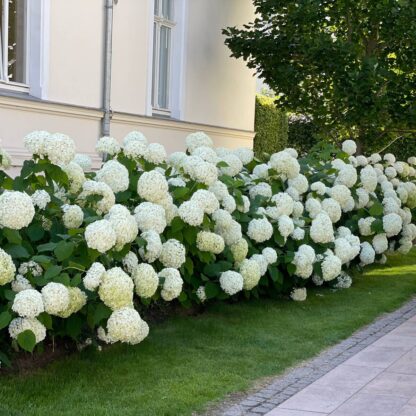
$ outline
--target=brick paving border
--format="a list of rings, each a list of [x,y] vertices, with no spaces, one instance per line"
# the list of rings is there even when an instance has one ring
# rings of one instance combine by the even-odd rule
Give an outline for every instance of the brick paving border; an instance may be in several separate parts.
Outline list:
[[[232,405],[228,404],[220,405],[208,413],[209,415],[228,416],[257,416],[265,414],[330,371],[403,323],[412,317],[416,315],[416,297],[394,312],[383,315],[371,324],[356,332],[351,337],[324,351],[316,357],[283,375],[273,379],[259,390],[248,395],[242,400]]]

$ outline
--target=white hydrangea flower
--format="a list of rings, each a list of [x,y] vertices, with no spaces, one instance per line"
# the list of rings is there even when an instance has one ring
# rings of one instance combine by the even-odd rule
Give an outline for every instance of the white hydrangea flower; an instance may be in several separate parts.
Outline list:
[[[312,198],[308,198],[305,204],[305,208],[309,215],[313,220],[315,218],[321,213],[322,209],[321,203],[318,199],[310,197]]]
[[[196,289],[196,294],[198,298],[202,303],[206,301],[207,299],[205,288],[204,286],[199,286],[197,290]]]
[[[273,228],[270,222],[265,218],[260,219],[252,219],[249,224],[247,234],[249,238],[258,243],[264,242],[268,240],[272,237],[273,233]]]
[[[376,220],[375,219],[374,217],[368,217],[364,218],[360,218],[358,222],[358,225],[360,233],[363,236],[369,236],[374,234],[374,232],[371,227],[372,223]]]
[[[105,272],[102,277],[98,292],[100,298],[106,306],[113,310],[116,310],[125,307],[131,307],[133,304],[133,295],[134,285],[131,277],[124,272],[120,267],[113,267]]]
[[[44,138],[43,149],[44,153],[49,159],[53,164],[60,165],[65,165],[71,162],[75,155],[75,144],[73,140],[68,136],[60,133],[55,133]]]
[[[57,315],[62,318],[66,318],[82,309],[85,305],[87,301],[87,297],[85,293],[81,291],[78,287],[68,287],[69,297],[69,303],[67,308]]]
[[[387,237],[385,233],[381,233],[374,236],[372,243],[374,249],[377,254],[382,254],[386,251],[388,250],[388,241]]]
[[[308,278],[312,275],[313,271],[313,265],[315,261],[316,257],[314,249],[310,245],[302,244],[295,253],[293,263],[296,267],[295,274],[300,277],[304,279]]]
[[[338,277],[336,282],[333,287],[339,289],[345,289],[349,288],[352,284],[352,278],[346,273],[342,271],[340,275]]]
[[[63,214],[63,218],[62,216],[63,222],[65,227],[69,229],[74,229],[78,228],[82,225],[84,218],[84,214],[81,208],[77,205],[70,205],[66,204],[62,206]]]
[[[124,191],[128,189],[129,185],[129,174],[127,168],[116,160],[110,160],[106,162],[96,174],[96,181],[106,183],[111,189],[115,193]]]
[[[11,283],[11,287],[13,291],[17,293],[28,289],[34,289],[28,279],[21,275],[17,275],[15,279]]]
[[[144,155],[144,159],[149,162],[155,164],[160,164],[166,161],[167,157],[167,154],[165,149],[164,146],[158,143],[150,143],[147,147]]]
[[[253,199],[257,196],[259,195],[266,198],[271,198],[272,196],[272,191],[271,187],[268,183],[264,182],[261,182],[257,184],[250,188],[249,193],[251,199]]]
[[[156,272],[152,266],[146,263],[141,263],[133,270],[132,277],[134,282],[136,293],[139,296],[143,298],[150,298],[156,293],[159,283],[159,278]]]
[[[305,301],[307,297],[307,292],[306,288],[294,288],[291,292],[290,296],[292,300],[297,301]]]
[[[304,211],[304,207],[303,203],[299,201],[295,201],[293,207],[293,212],[292,214],[295,219],[297,219],[302,216],[302,215]]]
[[[291,235],[292,239],[297,240],[295,241],[300,241],[304,239],[305,235],[305,230],[299,227],[296,227],[292,233]]]
[[[84,172],[91,170],[92,166],[92,162],[91,157],[85,154],[75,154],[75,156],[73,160],[73,162],[77,164],[82,168]]]
[[[340,258],[339,258],[330,251],[326,253],[326,254],[321,264],[322,272],[322,278],[326,281],[330,281],[336,278],[340,275],[342,266],[342,262]]]
[[[290,235],[291,235],[294,230],[294,225],[293,220],[289,217],[285,215],[283,215],[279,217],[278,222],[278,230],[282,237],[286,238]]]
[[[387,236],[388,237],[392,237],[398,235],[402,229],[403,222],[401,218],[398,214],[394,213],[390,213],[392,214],[388,214],[383,217],[383,228]]]
[[[19,274],[23,275],[24,276],[28,274],[30,274],[35,277],[40,276],[42,275],[43,271],[43,269],[37,262],[33,261],[28,261],[30,262],[25,262],[21,263],[18,269]]]
[[[69,192],[74,193],[78,193],[86,179],[82,167],[73,161],[72,160],[69,164],[62,166],[62,170],[66,173],[69,181]]]
[[[5,191],[0,197],[0,226],[18,230],[28,226],[32,222],[35,212],[34,206],[31,197],[25,193],[17,191]]]
[[[310,235],[312,240],[316,243],[320,243],[325,244],[334,241],[334,234],[332,222],[330,218],[327,213],[321,212],[313,219],[310,230]]]
[[[231,296],[243,290],[244,281],[243,277],[240,273],[233,271],[227,271],[221,273],[220,278],[220,286],[224,292]]]
[[[12,320],[8,328],[9,332],[11,338],[17,339],[18,335],[26,330],[30,330],[35,336],[36,343],[42,342],[46,337],[46,327],[35,318],[25,318],[19,317]]]
[[[109,212],[106,216],[106,220],[108,220],[116,235],[116,243],[115,245],[117,250],[121,250],[124,246],[126,244],[133,242],[137,236],[138,232],[138,226],[135,217],[131,215],[129,210],[125,206],[117,204],[111,208]]]
[[[150,202],[143,202],[136,207],[134,212],[134,216],[138,225],[138,228],[143,232],[150,231],[154,231],[159,234],[162,234],[167,225],[165,209],[161,206]]]
[[[300,171],[300,166],[296,158],[292,157],[289,152],[284,151],[280,151],[282,152],[275,153],[271,156],[269,161],[270,165],[277,173],[277,174],[282,175],[288,179],[292,179],[299,175]]]
[[[248,244],[246,240],[242,238],[229,247],[233,255],[234,259],[234,261],[238,263],[244,260],[246,257],[248,253]]]
[[[131,251],[130,250],[122,260],[122,262],[123,266],[127,273],[132,274],[136,267],[138,266],[139,262],[137,255],[133,252]]]
[[[335,181],[336,184],[344,185],[348,187],[348,188],[352,188],[355,184],[357,181],[358,177],[356,169],[351,165],[345,164],[339,171]]]
[[[83,283],[85,288],[90,291],[94,291],[98,288],[102,281],[102,279],[106,271],[104,266],[100,263],[98,262],[94,262],[88,270],[86,274],[83,279]]]
[[[295,177],[296,178],[290,179],[289,178],[288,183],[289,187],[293,187],[297,190],[299,194],[303,194],[307,192],[309,188],[309,184],[308,180],[304,175],[300,174]]]
[[[88,247],[97,250],[101,253],[105,253],[106,252],[115,246],[117,239],[117,235],[112,226],[109,220],[103,219],[94,222],[88,225],[85,230],[85,239]]]
[[[233,150],[233,154],[235,154],[240,159],[244,166],[250,163],[254,158],[254,153],[252,149],[248,148],[238,148]]]
[[[158,273],[159,279],[163,279],[161,294],[162,299],[166,301],[171,301],[175,299],[180,295],[182,291],[183,281],[178,270],[175,268],[166,267]]]
[[[250,199],[246,196],[244,195],[240,198],[242,198],[242,205],[241,205],[237,203],[237,209],[239,212],[246,213],[250,210]]]
[[[44,307],[45,312],[52,315],[58,315],[62,312],[68,308],[70,300],[69,292],[67,287],[60,283],[50,282],[43,287],[41,291]]]
[[[105,137],[102,137],[98,140],[95,148],[98,154],[102,155],[106,154],[111,156],[115,156],[119,153],[121,149],[120,145],[116,139],[112,137],[107,136],[103,136]]]
[[[360,209],[365,207],[369,204],[370,200],[370,197],[368,191],[363,188],[358,188],[357,187],[356,192],[358,199],[358,201],[356,201],[356,209]]]
[[[125,143],[123,149],[124,155],[128,158],[133,159],[137,159],[143,157],[146,153],[147,148],[147,144],[145,142],[138,140],[129,140],[128,143]]]
[[[253,170],[253,175],[258,178],[265,179],[267,179],[269,176],[269,169],[270,167],[266,164],[259,164],[255,166]]]
[[[45,209],[47,205],[51,200],[50,195],[44,190],[36,190],[31,196],[32,201],[34,206],[38,207],[40,209]]]
[[[348,206],[349,202],[352,200],[354,206],[354,202],[352,198],[350,189],[344,185],[336,185],[330,189],[330,196],[338,202],[343,210],[345,211]]]
[[[102,198],[98,201],[93,204],[98,214],[107,213],[115,203],[115,197],[114,193],[110,187],[106,183],[102,182],[98,182],[91,180],[86,180],[83,185],[81,194],[79,196],[81,202],[90,196],[95,195],[102,196]]]
[[[221,204],[226,211],[230,213],[234,212],[235,211],[237,207],[235,199],[230,195],[227,195],[221,202]]]
[[[178,269],[185,263],[186,259],[186,251],[184,245],[175,239],[168,239],[162,246],[162,251],[159,258],[164,267]]]
[[[141,175],[138,181],[137,187],[137,191],[140,197],[150,202],[156,203],[164,198],[168,192],[168,184],[164,175],[155,170],[151,171],[145,172]]]
[[[332,222],[335,223],[339,221],[341,217],[342,213],[341,207],[340,205],[335,199],[331,198],[327,198],[322,201],[321,206],[322,206],[322,210],[326,212],[331,219]]]
[[[243,168],[243,164],[239,157],[234,154],[230,153],[226,155],[224,155],[220,160],[224,162],[229,166],[220,168],[222,173],[233,177],[240,173]]]
[[[360,260],[362,265],[368,265],[374,263],[375,255],[375,251],[371,244],[368,242],[362,242],[361,245]]]
[[[215,181],[211,186],[209,186],[208,190],[214,194],[219,201],[223,201],[221,200],[226,197],[229,194],[227,186],[223,183],[219,181]]]
[[[271,202],[275,204],[276,206],[277,211],[276,212],[277,218],[283,215],[290,216],[293,212],[295,204],[291,196],[284,192],[280,192],[272,196],[271,201]]]
[[[202,224],[204,217],[204,212],[198,203],[191,200],[182,203],[179,207],[178,213],[181,219],[186,223],[192,226],[198,226]]]
[[[45,138],[49,137],[50,133],[46,131],[33,131],[25,136],[23,140],[25,148],[31,153],[35,155],[43,156],[45,152],[44,148]]]
[[[157,260],[160,255],[162,251],[162,243],[159,235],[156,231],[151,230],[141,233],[140,237],[146,241],[146,247],[144,248],[141,247],[139,250],[139,253],[143,260],[148,261],[146,262],[152,263]]]
[[[318,181],[311,184],[311,190],[315,192],[319,195],[325,195],[327,188],[325,184],[321,182]]]
[[[254,260],[248,259],[244,259],[241,263],[239,269],[240,274],[243,278],[243,288],[246,290],[250,290],[257,286],[259,281],[261,277],[261,273],[259,264]]]
[[[272,264],[274,264],[277,260],[277,254],[276,250],[270,247],[267,247],[262,250],[262,254],[266,260],[269,265]]]
[[[386,153],[383,158],[386,162],[390,164],[394,164],[396,161],[396,159],[394,155],[390,153]]]
[[[342,144],[342,150],[349,155],[353,155],[355,154],[357,150],[357,146],[354,140],[345,140]]]
[[[213,148],[213,142],[211,138],[203,132],[195,132],[190,134],[186,137],[186,146],[188,151],[192,154],[194,150],[201,146]]]
[[[123,141],[123,145],[125,146],[130,143],[134,142],[138,142],[142,143],[147,144],[147,139],[144,135],[144,134],[138,131],[131,131],[124,137]]]
[[[149,330],[148,324],[142,320],[139,314],[135,309],[128,307],[124,307],[113,311],[107,322],[107,335],[111,342],[121,342],[135,345],[143,341],[148,336]]]
[[[363,167],[367,166],[369,162],[368,161],[367,157],[366,157],[362,155],[358,155],[356,158],[357,164],[357,166]]]
[[[13,281],[16,272],[16,268],[10,255],[0,248],[0,285],[4,285]]]
[[[14,298],[12,306],[12,310],[20,316],[27,318],[34,318],[44,311],[44,307],[41,293],[36,290],[32,289],[26,289],[18,292]]]
[[[224,239],[218,234],[206,231],[201,231],[197,233],[197,238],[196,242],[198,250],[215,254],[220,254],[224,250],[225,246]]]

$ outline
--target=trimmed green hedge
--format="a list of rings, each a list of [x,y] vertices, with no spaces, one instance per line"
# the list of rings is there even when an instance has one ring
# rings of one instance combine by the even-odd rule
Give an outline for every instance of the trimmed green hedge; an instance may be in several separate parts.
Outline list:
[[[288,144],[288,122],[287,115],[282,111],[276,108],[273,98],[261,95],[257,95],[256,100],[255,123],[255,127],[256,135],[254,141],[254,152],[259,159],[264,159],[264,154],[271,154],[284,149]]]

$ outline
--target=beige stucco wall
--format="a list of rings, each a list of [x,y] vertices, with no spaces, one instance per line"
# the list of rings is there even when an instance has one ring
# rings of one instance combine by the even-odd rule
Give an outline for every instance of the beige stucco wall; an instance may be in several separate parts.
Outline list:
[[[245,24],[254,16],[253,2],[244,0],[190,0],[189,4],[188,19],[188,38],[186,56],[186,77],[184,111],[185,120],[217,125],[219,124],[225,127],[252,130],[254,121],[254,103],[255,79],[252,72],[245,65],[243,61],[230,58],[230,51],[224,44],[224,37],[221,32],[224,27]]]
[[[111,134],[121,140],[128,131],[140,130],[152,141],[157,141],[165,145],[169,152],[184,148],[184,138],[192,131],[203,130],[212,136],[217,145],[230,147],[250,146],[253,138],[255,79],[243,63],[230,57],[220,30],[226,26],[248,22],[253,16],[252,0],[176,0],[184,3],[186,7],[184,26],[174,30],[184,30],[186,38],[182,54],[181,112],[181,121],[163,120],[151,117],[149,90],[151,71],[153,15],[153,0],[119,0],[114,9],[111,107],[114,113],[111,124]],[[104,0],[44,0],[50,3],[49,58],[48,68],[45,72],[47,91],[46,99],[38,102],[32,100],[7,97],[0,94],[0,137],[3,141],[3,146],[16,156],[17,164],[26,156],[22,139],[28,132],[41,129],[70,135],[76,142],[80,152],[93,154],[95,143],[100,134],[104,52]]]

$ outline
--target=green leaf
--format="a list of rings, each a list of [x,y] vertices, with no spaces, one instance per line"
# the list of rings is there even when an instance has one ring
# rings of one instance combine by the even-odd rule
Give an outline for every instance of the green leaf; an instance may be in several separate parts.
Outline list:
[[[5,249],[6,252],[11,255],[12,258],[18,258],[26,259],[30,257],[30,255],[26,248],[20,245],[7,245]]]
[[[8,228],[4,228],[3,231],[3,233],[6,238],[10,243],[15,244],[21,244],[22,240],[19,231],[10,229]]]
[[[0,330],[8,326],[12,319],[12,315],[7,311],[0,313]]]
[[[370,207],[369,212],[371,216],[378,216],[383,215],[383,206],[379,201],[375,201],[373,205]]]
[[[93,317],[93,321],[95,325],[99,325],[102,320],[106,319],[110,316],[112,312],[111,309],[102,303],[98,303],[95,309]]]
[[[49,264],[51,262],[52,258],[48,256],[44,255],[37,255],[32,257],[32,260],[38,263],[45,264]]]
[[[76,340],[79,336],[81,334],[84,323],[84,319],[79,315],[75,314],[70,316],[70,317],[66,319],[66,333],[72,338]]]
[[[75,245],[73,242],[60,241],[54,250],[54,253],[56,257],[59,261],[62,261],[70,257],[74,251]]]
[[[38,315],[37,319],[48,329],[50,330],[53,329],[52,318],[50,315],[45,312],[44,312],[39,315]]]
[[[43,228],[40,224],[32,224],[27,228],[26,232],[29,237],[31,241],[35,242],[41,240],[45,233],[45,232]]]
[[[185,199],[185,198],[189,193],[190,192],[188,188],[184,187],[178,187],[171,192],[172,196],[176,199]]]
[[[175,233],[181,230],[185,227],[185,223],[183,221],[180,217],[175,217],[172,221],[170,226],[173,233]]]
[[[221,291],[219,284],[211,282],[207,282],[205,286],[205,291],[207,299],[211,299],[216,297]]]
[[[62,266],[54,265],[47,269],[44,275],[44,277],[48,280],[49,280],[59,275],[62,270]]]
[[[31,330],[25,330],[18,335],[17,338],[18,345],[23,349],[29,352],[32,352],[36,344],[36,340],[35,335]]]
[[[52,251],[56,248],[57,244],[57,243],[50,242],[50,243],[43,244],[38,246],[37,249],[38,252]]]

